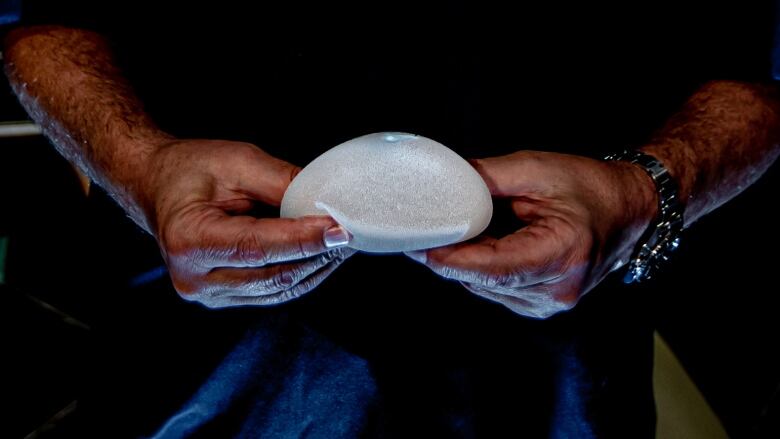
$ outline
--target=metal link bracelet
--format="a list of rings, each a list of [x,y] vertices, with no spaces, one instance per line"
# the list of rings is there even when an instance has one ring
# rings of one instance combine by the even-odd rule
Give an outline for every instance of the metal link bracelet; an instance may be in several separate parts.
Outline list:
[[[640,166],[654,181],[659,201],[658,216],[639,240],[640,243],[628,263],[628,269],[623,279],[624,283],[640,282],[651,278],[664,262],[668,260],[670,254],[679,247],[680,239],[680,234],[683,228],[683,208],[679,201],[677,185],[667,170],[659,160],[649,154],[636,150],[625,150],[619,153],[608,155],[603,159],[609,161],[625,161]]]

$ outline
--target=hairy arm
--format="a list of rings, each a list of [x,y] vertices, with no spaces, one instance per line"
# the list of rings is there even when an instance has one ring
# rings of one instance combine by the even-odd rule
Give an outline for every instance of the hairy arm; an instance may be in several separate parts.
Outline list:
[[[148,231],[152,231],[142,207],[147,201],[141,199],[140,176],[149,169],[149,159],[156,148],[172,140],[171,136],[159,130],[144,112],[141,104],[117,69],[106,41],[97,34],[82,30],[49,26],[17,29],[8,36],[4,54],[6,74],[21,103],[35,121],[40,124],[59,152],[112,195],[136,223]]]
[[[515,215],[529,225],[498,239],[485,236],[477,240],[410,255],[441,275],[459,281],[473,293],[502,304],[519,314],[543,318],[573,307],[581,297],[628,260],[643,232],[657,213],[657,198],[651,178],[638,167],[625,163],[600,161],[578,156],[532,151],[520,151],[506,156],[473,161],[495,197],[510,198]],[[678,182],[681,201],[685,206],[685,220],[688,225],[733,197],[760,177],[780,154],[780,113],[777,100],[770,88],[737,82],[718,81],[706,84],[689,99],[685,105],[643,149],[659,158]]]
[[[780,103],[775,89],[771,87],[730,81],[715,81],[705,85],[689,99],[682,110],[670,119],[666,125],[649,144],[641,149],[656,156],[667,166],[679,185],[680,198],[685,207],[685,222],[687,226],[735,196],[758,179],[777,158],[780,153]]]
[[[327,216],[296,219],[256,218],[247,214],[257,202],[278,206],[287,187],[300,168],[269,155],[252,144],[220,140],[178,139],[158,129],[143,110],[141,104],[115,66],[107,42],[100,36],[89,31],[59,27],[32,27],[12,32],[6,42],[5,58],[7,75],[22,104],[61,153],[113,196],[133,220],[157,239],[176,288],[183,297],[213,307],[274,304],[293,299],[313,289],[353,252],[342,247],[351,239],[347,232]]]

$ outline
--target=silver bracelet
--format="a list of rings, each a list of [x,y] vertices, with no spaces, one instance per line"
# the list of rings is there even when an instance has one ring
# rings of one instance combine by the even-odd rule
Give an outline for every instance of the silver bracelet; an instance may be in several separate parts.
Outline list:
[[[628,269],[623,279],[625,283],[639,282],[649,279],[662,264],[668,260],[670,254],[679,247],[680,235],[684,225],[683,214],[683,207],[679,202],[677,185],[667,170],[659,160],[649,154],[636,150],[625,150],[621,152],[606,156],[604,160],[626,161],[641,167],[654,181],[659,201],[658,216],[639,240],[639,244],[627,265]]]

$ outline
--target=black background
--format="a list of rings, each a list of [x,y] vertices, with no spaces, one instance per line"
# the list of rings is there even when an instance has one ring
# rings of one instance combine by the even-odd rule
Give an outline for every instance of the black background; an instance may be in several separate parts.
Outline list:
[[[488,4],[406,5],[396,2],[338,6],[294,5],[249,13],[228,2],[199,12],[173,4],[134,4],[91,6],[89,14],[70,5],[29,6],[28,21],[59,22],[89,26],[112,35],[123,66],[160,126],[183,137],[225,138],[252,142],[281,157],[303,166],[326,149],[352,137],[374,131],[408,131],[434,138],[468,157],[494,155],[520,149],[540,149],[593,155],[641,144],[703,82],[710,79],[768,80],[773,9],[765,5],[655,3],[628,7],[575,6],[554,2],[507,11]],[[139,289],[126,286],[131,277],[162,264],[152,239],[139,232],[99,190],[83,201],[67,164],[41,139],[0,143],[0,231],[11,239],[3,325],[13,372],[7,376],[7,387],[22,409],[11,427],[12,436],[25,434],[74,397],[90,394],[144,394],[166,379],[187,374],[193,382],[207,375],[213,363],[192,361],[186,369],[154,358],[196,358],[195,349],[217,359],[241,333],[254,310],[210,312],[180,300],[164,279]],[[439,347],[444,362],[451,346],[471,337],[462,309],[473,307],[502,324],[549,333],[573,323],[594,325],[589,331],[631,342],[631,320],[654,321],[734,437],[777,437],[780,364],[775,355],[780,337],[777,309],[778,218],[773,206],[780,178],[775,166],[755,186],[687,231],[679,254],[660,278],[644,286],[593,291],[572,314],[551,322],[506,323],[512,316],[455,288],[445,288],[452,303],[432,319],[437,299],[419,297],[420,292],[441,288],[438,280],[403,258],[362,255],[344,265],[324,287],[296,307],[316,325],[334,325],[315,316],[328,294],[337,294],[335,285],[358,284],[359,301],[351,294],[350,324],[329,328],[358,352],[368,341],[347,338],[358,326],[391,347],[426,330],[431,343],[417,342],[420,349],[442,339],[452,340]],[[85,332],[38,315],[27,294],[46,300],[91,325]],[[162,418],[192,390],[171,378],[169,396],[160,397],[154,410]],[[128,370],[154,370],[160,382],[148,382],[99,367],[119,362]],[[2,104],[3,119],[25,118],[8,90]],[[122,423],[140,398],[128,397],[124,413],[107,415]],[[84,376],[99,377],[97,386],[80,383]],[[458,328],[454,337],[441,328]],[[376,286],[376,278],[394,278]]]

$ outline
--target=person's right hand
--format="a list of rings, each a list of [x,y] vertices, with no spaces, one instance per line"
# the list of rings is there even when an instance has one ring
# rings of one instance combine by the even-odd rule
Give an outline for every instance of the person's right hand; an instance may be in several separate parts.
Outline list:
[[[300,168],[271,156],[253,145],[239,142],[206,140],[180,140],[171,142],[156,150],[150,161],[151,167],[142,179],[141,198],[148,226],[158,242],[167,265],[175,288],[183,298],[200,302],[208,307],[278,304],[295,298],[313,289],[355,252],[345,247],[351,237],[328,216],[306,217],[298,219],[260,218],[245,215],[256,202],[278,206],[287,187]]]

